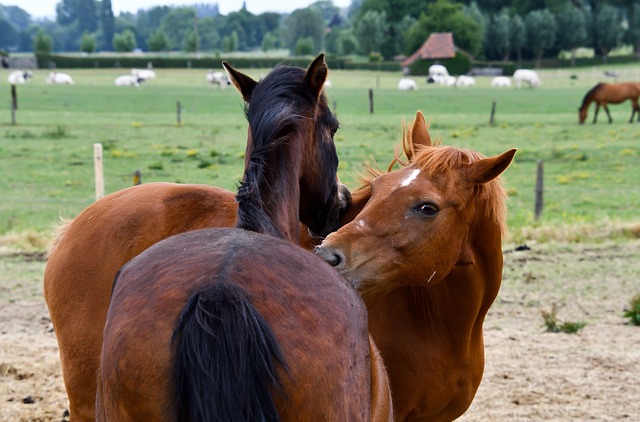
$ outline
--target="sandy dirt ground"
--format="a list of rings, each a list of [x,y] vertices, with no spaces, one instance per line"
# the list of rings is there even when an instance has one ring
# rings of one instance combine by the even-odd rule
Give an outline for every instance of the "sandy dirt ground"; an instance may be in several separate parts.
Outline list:
[[[584,245],[528,244],[529,250],[515,251],[513,247],[505,247],[505,265],[502,289],[485,322],[486,362],[484,378],[473,403],[459,421],[640,421],[640,328],[629,324],[623,314],[634,294],[640,293],[640,240]],[[66,421],[67,404],[60,368],[56,340],[41,293],[42,275],[45,263],[38,257],[3,254],[0,258],[0,421]],[[550,312],[555,305],[558,322],[583,322],[587,325],[576,334],[546,332],[541,312]]]

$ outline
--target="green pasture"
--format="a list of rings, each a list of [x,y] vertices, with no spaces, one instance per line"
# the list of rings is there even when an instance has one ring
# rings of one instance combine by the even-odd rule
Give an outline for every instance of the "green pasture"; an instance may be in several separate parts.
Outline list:
[[[577,110],[586,91],[599,81],[607,81],[601,69],[541,71],[542,85],[539,89],[490,88],[490,77],[478,77],[475,87],[457,88],[427,85],[424,78],[415,77],[420,89],[415,92],[398,92],[395,87],[402,74],[358,71],[331,71],[331,87],[327,89],[328,98],[342,125],[335,139],[340,157],[340,178],[351,188],[357,187],[362,162],[375,162],[385,169],[400,139],[403,120],[409,122],[420,109],[431,122],[431,135],[446,144],[478,150],[489,156],[514,147],[519,148],[514,163],[502,176],[509,193],[509,228],[514,241],[525,241],[536,233],[571,233],[577,230],[588,236],[608,227],[638,227],[640,203],[640,124],[627,124],[631,111],[630,102],[610,107],[614,123],[609,125],[602,111],[597,125],[591,125],[592,109],[586,125],[577,125]],[[137,89],[112,85],[116,76],[127,73],[129,69],[88,69],[68,71],[77,83],[73,86],[46,85],[47,70],[36,70],[27,85],[18,86],[17,125],[11,125],[10,88],[6,82],[7,70],[0,73],[0,237],[30,232],[48,236],[60,216],[73,217],[94,200],[93,143],[103,144],[106,194],[131,186],[135,169],[141,170],[143,182],[162,181],[211,184],[234,190],[242,174],[247,128],[241,97],[232,86],[224,90],[208,87],[203,69],[157,69],[158,78]],[[538,160],[544,160],[544,211],[539,221],[534,220],[536,167]],[[619,69],[622,78],[640,81],[640,64]],[[265,69],[241,69],[255,78],[269,72]],[[495,125],[488,125],[493,100],[496,104]],[[374,113],[369,114],[369,88],[373,91]],[[177,101],[181,103],[181,124],[177,123]]]

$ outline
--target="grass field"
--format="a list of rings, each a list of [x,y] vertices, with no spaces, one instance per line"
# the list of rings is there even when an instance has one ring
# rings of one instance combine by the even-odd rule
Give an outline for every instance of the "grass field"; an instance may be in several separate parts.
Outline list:
[[[519,148],[515,161],[502,177],[510,195],[509,212],[510,241],[520,242],[549,239],[578,240],[587,237],[639,236],[640,229],[640,124],[627,124],[631,110],[629,103],[610,107],[614,123],[609,125],[603,112],[597,125],[591,125],[592,109],[586,125],[577,125],[577,109],[586,91],[599,81],[607,81],[602,68],[541,71],[543,84],[538,90],[489,88],[490,78],[477,78],[477,86],[459,89],[427,85],[424,78],[415,78],[419,85],[417,92],[398,92],[395,87],[401,73],[331,71],[328,97],[342,125],[336,139],[340,163],[340,177],[349,187],[356,188],[361,163],[374,160],[385,168],[401,138],[402,120],[410,121],[420,109],[431,122],[431,135],[449,145],[474,149],[491,156],[513,147]],[[45,84],[47,70],[34,70],[34,79],[18,88],[17,125],[11,125],[10,93],[5,70],[0,76],[0,170],[3,182],[0,191],[0,244],[15,243],[23,247],[43,245],[39,239],[48,239],[59,216],[73,217],[94,200],[93,143],[103,144],[106,194],[131,186],[135,169],[141,170],[143,182],[162,181],[212,184],[233,190],[242,174],[247,128],[241,97],[233,87],[223,90],[207,87],[203,70],[181,69],[157,69],[158,78],[137,89],[113,86],[113,79],[129,69],[68,70],[76,82],[76,86],[54,86]],[[536,165],[540,159],[544,164],[544,210],[540,220],[534,220]],[[616,69],[624,80],[640,80],[640,64]],[[268,69],[242,69],[257,79]],[[495,125],[488,125],[493,100],[496,104]],[[369,113],[369,89],[373,89],[374,113]],[[177,124],[177,101],[181,101],[181,124]]]

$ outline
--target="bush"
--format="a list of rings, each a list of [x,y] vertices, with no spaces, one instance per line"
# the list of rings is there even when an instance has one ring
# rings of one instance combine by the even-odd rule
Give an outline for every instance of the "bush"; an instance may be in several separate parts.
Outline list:
[[[560,323],[557,318],[557,308],[555,304],[552,307],[551,311],[541,311],[544,322],[545,327],[547,332],[559,333],[561,332],[565,333],[574,334],[587,325],[583,322],[568,322]]]
[[[630,308],[625,311],[624,316],[625,317],[630,319],[630,323],[636,326],[640,326],[640,294],[634,296],[630,302]]]

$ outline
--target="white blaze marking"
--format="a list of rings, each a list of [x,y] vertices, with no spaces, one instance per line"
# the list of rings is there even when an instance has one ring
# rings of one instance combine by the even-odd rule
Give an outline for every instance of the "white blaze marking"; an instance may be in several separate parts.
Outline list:
[[[400,186],[404,187],[409,185],[411,182],[415,180],[420,172],[419,168],[412,171],[412,172],[408,177],[401,182]]]

